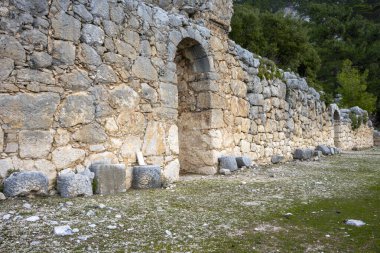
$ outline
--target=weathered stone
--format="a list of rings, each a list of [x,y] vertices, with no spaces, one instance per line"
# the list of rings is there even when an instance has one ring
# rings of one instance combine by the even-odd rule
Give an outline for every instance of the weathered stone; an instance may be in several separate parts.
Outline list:
[[[53,60],[52,56],[45,52],[33,52],[30,59],[30,64],[31,68],[47,68],[51,66],[52,64],[52,60]]]
[[[50,152],[53,140],[52,134],[48,131],[30,131],[26,130],[19,133],[20,153],[20,158],[46,158]]]
[[[53,75],[50,73],[40,71],[36,70],[28,69],[21,69],[17,71],[17,78],[21,81],[34,82],[48,84],[55,84],[55,81]]]
[[[153,66],[149,58],[143,57],[138,57],[132,67],[132,71],[134,75],[138,78],[154,81],[155,81],[158,79],[158,75],[157,71]]]
[[[49,189],[53,189],[55,186],[57,175],[57,171],[55,165],[51,162],[47,160],[43,159],[41,160],[36,160],[34,164],[33,170],[38,171],[44,173],[47,177],[49,181]]]
[[[55,149],[52,153],[52,161],[58,169],[64,169],[73,166],[78,162],[80,162],[84,160],[85,155],[85,151],[81,149],[77,149],[73,148],[70,146],[64,146],[66,147],[62,147]]]
[[[55,38],[65,40],[76,42],[78,42],[80,37],[81,24],[80,21],[71,16],[67,15],[64,11],[60,11],[52,20],[52,28],[54,32],[53,35]]]
[[[93,154],[86,158],[85,163],[86,166],[90,166],[90,165],[98,163],[107,164],[115,164],[119,163],[118,157],[114,154],[110,152],[103,152],[101,153]]]
[[[236,162],[238,166],[238,168],[246,167],[250,167],[252,164],[252,160],[248,157],[236,157]]]
[[[169,130],[168,135],[168,143],[170,150],[173,154],[179,154],[179,140],[178,129],[177,125],[172,125]]]
[[[160,87],[159,92],[160,98],[163,105],[163,106],[171,108],[178,108],[178,89],[176,85],[174,85],[166,83],[160,83]]]
[[[146,126],[146,122],[144,114],[140,112],[126,111],[121,111],[121,112],[117,119],[117,123],[119,127],[122,131],[127,133],[130,134],[140,135],[140,134],[144,133],[144,131]]]
[[[0,159],[0,179],[2,179],[6,178],[8,174],[8,170],[9,171],[15,168],[14,167],[11,158],[8,158],[4,159]],[[0,181],[1,183],[1,180]]]
[[[57,181],[57,189],[61,196],[65,198],[69,198],[81,196],[91,196],[93,195],[92,184],[92,180],[88,176],[80,174],[76,174],[72,172],[67,172],[59,175]]]
[[[296,149],[293,156],[294,159],[303,160],[307,160],[311,159],[313,154],[313,150],[309,149]]]
[[[250,104],[256,106],[263,106],[264,104],[264,98],[262,94],[255,94],[252,93],[248,94],[248,99]]]
[[[90,65],[98,66],[102,64],[102,61],[95,49],[94,49],[90,46],[86,44],[82,43],[80,47],[79,58],[83,63]]]
[[[238,165],[235,157],[231,156],[223,156],[218,159],[219,161],[219,168],[222,169],[227,169],[231,171],[235,171],[238,170]]]
[[[14,129],[49,129],[51,126],[54,118],[54,114],[60,100],[59,95],[52,93],[42,93],[37,95],[21,94],[13,96],[4,94],[0,94],[0,121],[4,124],[8,124],[8,126]]]
[[[141,150],[142,144],[142,140],[139,138],[141,137],[133,136],[128,136],[124,138],[124,142],[121,148],[121,154],[123,158],[127,159],[127,163],[130,164],[135,163],[136,161],[136,152],[138,152]]]
[[[135,189],[141,189],[160,188],[161,186],[161,170],[159,166],[152,165],[150,166],[146,165],[144,166],[137,166],[133,168],[133,172],[132,187]]]
[[[82,91],[86,90],[91,86],[92,82],[92,80],[88,77],[87,72],[79,70],[74,70],[73,72],[66,74],[61,77],[61,81],[64,85],[65,88],[75,91]]]
[[[225,175],[230,175],[231,173],[231,171],[227,169],[220,169],[219,172],[220,174]]]
[[[42,49],[47,47],[48,43],[48,38],[45,34],[40,31],[36,29],[31,29],[33,30],[27,30],[23,32],[22,31],[21,38],[25,44],[32,45],[36,48]]]
[[[116,24],[120,24],[123,23],[125,16],[125,14],[123,8],[120,6],[111,6],[110,11],[110,16],[111,20],[115,22]]]
[[[2,128],[0,126],[0,153],[3,152],[4,140],[4,133]]]
[[[273,164],[277,164],[282,162],[285,158],[284,156],[276,155],[275,155],[271,157],[271,161]]]
[[[52,54],[53,60],[53,64],[58,65],[74,65],[75,59],[75,52],[76,50],[74,45],[72,42],[55,40],[53,43],[53,50]]]
[[[125,165],[119,164],[95,164],[90,167],[90,170],[95,173],[94,182],[94,193],[99,194],[105,195],[118,193],[126,191],[126,170]]]
[[[116,37],[118,35],[119,31],[119,26],[118,26],[113,22],[108,20],[104,20],[106,21],[103,21],[104,28],[106,35],[108,35],[110,37]]]
[[[318,145],[316,148],[317,151],[321,151],[323,155],[331,155],[331,149],[325,145]]]
[[[121,85],[110,91],[110,98],[109,102],[112,108],[123,110],[135,109],[139,103],[140,98],[139,97],[137,93],[131,88],[125,85]]]
[[[170,182],[174,182],[179,180],[180,167],[180,163],[178,159],[175,159],[167,164],[164,168],[163,171],[163,176],[166,177],[164,178]]]
[[[105,19],[109,19],[109,7],[108,0],[92,0],[91,3],[90,8],[91,6],[91,13],[95,16],[101,17]]]
[[[48,178],[43,173],[39,172],[15,172],[9,177],[4,180],[4,192],[5,196],[10,197],[22,196],[26,196],[34,194],[39,195],[48,195]]]
[[[156,103],[158,99],[158,95],[155,89],[148,85],[149,84],[144,83],[143,82],[141,86],[142,94],[142,98],[152,103]]]
[[[162,123],[157,122],[153,121],[155,122],[149,122],[146,131],[143,144],[142,151],[145,156],[160,155],[164,154],[165,150],[166,150],[164,141],[165,139],[165,131],[162,125]]]
[[[98,67],[96,74],[96,82],[101,83],[107,84],[109,83],[113,83],[117,82],[118,79],[117,76],[111,67],[107,65],[103,64],[102,65]]]
[[[78,15],[83,21],[88,22],[92,21],[93,20],[93,16],[92,15],[83,4],[77,4],[79,5],[74,5],[73,8],[74,13]]]
[[[85,24],[84,26],[83,24],[81,39],[84,43],[91,45],[102,45],[104,42],[105,36],[104,32],[100,27],[90,24]]]
[[[0,58],[0,81],[4,80],[8,78],[12,72],[14,68],[14,60],[7,58]]]
[[[95,116],[95,112],[94,99],[93,97],[83,93],[76,93],[78,94],[69,95],[64,102],[59,115],[59,122],[62,127],[69,127],[74,126],[80,124],[85,124],[89,123],[93,120]]]
[[[323,154],[322,151],[315,150],[313,153],[313,157],[318,157],[318,158],[322,157]]]
[[[115,40],[115,46],[118,54],[125,56],[131,59],[135,59],[137,56],[137,52],[135,48],[129,44],[126,43],[120,40]]]
[[[7,144],[4,151],[6,153],[14,153],[18,152],[19,145],[17,144],[19,143],[14,142],[11,142],[7,143]]]
[[[43,16],[47,14],[48,12],[49,5],[48,4],[48,0],[13,0],[13,2],[17,8],[18,8],[32,15],[37,16]]]
[[[93,123],[92,124],[86,125],[81,128],[74,133],[73,135],[73,139],[79,142],[89,144],[93,144],[105,142],[107,140],[107,136],[105,132],[102,127],[99,124]]]

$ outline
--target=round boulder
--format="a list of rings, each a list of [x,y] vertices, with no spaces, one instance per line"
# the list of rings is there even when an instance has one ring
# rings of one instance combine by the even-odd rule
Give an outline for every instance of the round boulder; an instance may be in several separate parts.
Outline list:
[[[44,174],[40,172],[15,172],[9,177],[4,181],[4,192],[5,196],[10,197],[23,196],[27,196],[32,194],[39,195],[48,195],[48,177]]]

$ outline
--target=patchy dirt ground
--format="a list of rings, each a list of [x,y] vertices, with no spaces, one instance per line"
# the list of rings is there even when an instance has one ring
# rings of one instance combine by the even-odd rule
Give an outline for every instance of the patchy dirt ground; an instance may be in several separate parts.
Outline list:
[[[0,252],[380,252],[380,148],[362,151],[345,153],[337,156],[324,158],[316,162],[294,162],[251,170],[246,170],[230,176],[185,176],[171,189],[140,191],[131,190],[126,193],[113,196],[95,196],[90,198],[63,199],[58,197],[23,199],[11,199],[0,202]],[[68,225],[75,231],[73,235],[61,236],[54,235],[54,226]],[[346,219],[361,219],[367,224],[359,228],[347,226],[342,222]],[[27,221],[31,216],[38,216],[39,220]]]

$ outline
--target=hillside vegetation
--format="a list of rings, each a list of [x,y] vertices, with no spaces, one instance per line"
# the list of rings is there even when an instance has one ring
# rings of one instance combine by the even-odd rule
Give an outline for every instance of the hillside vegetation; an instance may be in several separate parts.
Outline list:
[[[333,2],[325,0],[245,0],[234,2],[235,13],[232,22],[232,30],[230,37],[244,47],[257,54],[272,60],[282,68],[286,70],[292,70],[307,78],[310,85],[326,93],[326,102],[331,103],[336,94],[340,93],[345,97],[355,97],[355,99],[343,99],[340,105],[344,107],[354,106],[354,102],[360,101],[358,105],[373,113],[374,118],[380,119],[380,2],[373,0],[346,0]],[[356,81],[347,84],[346,80],[338,77],[344,72],[348,76],[354,76],[355,80],[360,79],[360,83]],[[346,89],[341,86],[352,86],[352,89]],[[348,75],[347,71],[352,71]]]

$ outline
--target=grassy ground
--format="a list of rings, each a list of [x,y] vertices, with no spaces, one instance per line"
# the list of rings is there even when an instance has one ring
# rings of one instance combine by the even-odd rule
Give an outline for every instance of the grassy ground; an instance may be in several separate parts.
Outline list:
[[[0,252],[210,252],[380,252],[380,149],[374,149],[325,158],[317,162],[296,162],[240,172],[231,176],[214,176],[210,177],[192,176],[184,177],[173,189],[141,191],[133,191],[113,196],[95,196],[91,198],[62,199],[58,197],[8,200],[0,203]],[[64,237],[54,236],[53,229],[59,225],[69,225],[80,230],[73,235]],[[364,227],[353,227],[343,224],[345,219],[360,219],[367,223]],[[41,220],[28,223],[25,219],[33,215],[39,216]],[[8,221],[1,218],[6,214],[12,215]],[[22,206],[26,203],[32,204],[32,208],[28,209]]]

